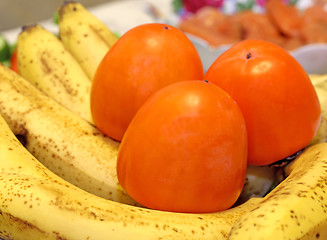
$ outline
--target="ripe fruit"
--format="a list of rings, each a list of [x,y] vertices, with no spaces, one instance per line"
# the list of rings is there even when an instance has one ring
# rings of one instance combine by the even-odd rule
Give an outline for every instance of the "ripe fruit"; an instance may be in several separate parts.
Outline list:
[[[300,64],[286,51],[280,47],[270,42],[257,40],[245,40],[233,46],[216,59],[205,75],[205,79],[223,88],[239,105],[243,113],[246,123],[248,135],[249,152],[248,158],[249,164],[260,165],[266,165],[282,159],[295,153],[308,145],[316,134],[320,123],[321,113],[319,101],[314,88],[307,74]]]
[[[247,159],[247,139],[245,123],[241,112],[234,100],[221,89],[213,84],[202,81],[185,81],[172,84],[160,90],[148,99],[135,116],[128,128],[121,143],[118,157],[117,172],[119,181],[132,198],[146,207],[168,211],[183,212],[213,212],[227,209],[234,204],[241,192],[245,178]]]
[[[121,140],[127,127],[139,108],[149,96],[161,88],[174,82],[186,80],[202,80],[204,75],[203,68],[200,58],[195,48],[185,34],[176,28],[165,24],[154,23],[137,26],[126,33],[113,45],[100,64],[96,72],[92,86],[91,97],[91,106],[93,118],[96,126],[105,134],[117,140]]]

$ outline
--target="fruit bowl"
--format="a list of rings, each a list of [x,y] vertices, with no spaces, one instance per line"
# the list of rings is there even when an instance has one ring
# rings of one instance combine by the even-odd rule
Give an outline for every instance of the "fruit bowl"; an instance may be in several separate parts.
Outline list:
[[[316,44],[311,44],[303,46],[294,50],[290,51],[294,58],[298,60],[305,70],[310,74],[327,74],[327,44],[321,43]],[[188,36],[195,46],[202,60],[205,70],[207,70],[217,57],[227,50],[231,45],[224,45],[217,47],[212,47],[203,40],[193,35],[187,34]]]
[[[273,42],[288,50],[300,63],[309,74],[322,74],[327,73],[327,33],[326,29],[327,15],[327,4],[323,2],[317,3],[310,0],[282,1],[277,0],[247,1],[233,1],[229,0],[213,1],[208,1],[174,0],[180,4],[175,6],[175,11],[168,18],[168,22],[184,31],[195,45],[202,59],[205,70],[207,70],[214,60],[225,51],[233,44],[242,40],[249,39],[259,39]]]

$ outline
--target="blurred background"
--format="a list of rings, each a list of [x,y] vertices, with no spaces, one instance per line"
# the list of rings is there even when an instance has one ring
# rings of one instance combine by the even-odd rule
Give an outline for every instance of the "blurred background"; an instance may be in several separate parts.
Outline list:
[[[179,25],[179,21],[184,18],[187,11],[187,7],[196,6],[198,9],[210,3],[217,7],[216,14],[212,14],[212,11],[207,11],[207,14],[201,14],[200,22],[197,25],[203,34],[203,27],[200,23],[210,23],[206,32],[212,35],[217,33],[211,29],[242,29],[242,36],[246,32],[253,37],[250,33],[264,33],[263,29],[271,29],[271,25],[265,21],[260,22],[264,17],[250,19],[241,21],[242,25],[232,25],[227,21],[221,21],[224,13],[246,10],[253,10],[254,14],[260,8],[265,8],[266,0],[169,0],[74,0],[79,2],[86,7],[97,17],[107,25],[116,35],[121,35],[131,28],[144,23],[155,22],[164,22],[176,26],[187,33],[197,49],[199,53],[205,69],[207,69],[216,58],[230,46],[227,42],[220,42],[223,44],[216,46],[211,46],[202,38],[195,34],[190,33]],[[327,73],[327,0],[280,0],[289,4],[296,2],[296,7],[301,11],[314,3],[323,4],[324,7],[318,6],[309,14],[309,18],[315,21],[317,24],[301,24],[302,29],[306,34],[306,38],[311,39],[318,39],[319,41],[309,41],[305,42],[292,39],[286,43],[300,44],[298,47],[290,48],[290,52],[303,66],[308,73]],[[41,25],[54,33],[58,33],[58,27],[53,21],[53,16],[57,9],[63,4],[65,0],[0,0],[0,32],[11,45],[14,45],[21,30],[21,26],[37,23],[43,24]],[[279,25],[283,27],[284,23],[297,21],[298,17],[303,17],[303,14],[297,15],[298,13],[289,8],[280,10],[275,8],[276,16],[283,16],[278,18]],[[286,24],[286,26],[293,26],[300,28],[298,25]],[[179,11],[174,11],[176,6],[180,6]],[[228,27],[218,27],[214,24],[223,25]],[[284,33],[279,36],[290,36]],[[222,4],[219,8],[214,4]],[[304,31],[305,26],[310,31]],[[285,28],[278,27],[278,31]],[[214,36],[220,41],[219,36]],[[210,21],[205,21],[206,17]],[[220,19],[218,21],[211,19]],[[191,24],[193,30],[194,24]],[[287,9],[291,11],[291,15]],[[252,16],[248,14],[244,16]]]
[[[40,21],[49,19],[49,18],[64,1],[65,0],[0,0],[0,31],[4,31],[13,28],[20,27],[27,24],[34,23]],[[87,7],[91,7],[99,4],[117,1],[125,1],[123,0],[80,0],[78,1]]]

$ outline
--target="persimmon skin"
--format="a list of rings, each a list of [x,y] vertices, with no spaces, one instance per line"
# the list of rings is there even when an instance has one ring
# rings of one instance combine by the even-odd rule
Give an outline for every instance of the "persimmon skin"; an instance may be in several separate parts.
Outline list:
[[[203,212],[214,212],[227,209],[235,203],[243,188],[247,163],[247,139],[245,121],[239,108],[233,99],[221,89],[213,84],[202,81],[184,81],[172,84],[160,90],[150,97],[140,109],[133,119],[126,132],[120,146],[117,164],[117,176],[122,187],[139,203],[147,207],[165,211],[198,213]]]
[[[100,64],[95,74],[93,81],[91,93],[91,111],[95,124],[103,133],[116,140],[121,141],[125,131],[136,112],[148,97],[161,88],[177,81],[190,80],[202,80],[204,76],[204,71],[200,57],[194,46],[184,33],[176,28],[166,24],[152,23],[140,25],[126,32],[112,47],[108,52]]]
[[[303,68],[287,51],[272,43],[260,40],[245,40],[234,45],[220,56],[216,60],[210,67],[204,76],[206,80],[217,85],[226,91],[239,105],[243,113],[247,125],[249,152],[248,160],[249,164],[258,165],[268,165],[285,158],[297,152],[307,146],[311,141],[315,135],[320,125],[321,114],[320,103],[314,88],[307,74]]]

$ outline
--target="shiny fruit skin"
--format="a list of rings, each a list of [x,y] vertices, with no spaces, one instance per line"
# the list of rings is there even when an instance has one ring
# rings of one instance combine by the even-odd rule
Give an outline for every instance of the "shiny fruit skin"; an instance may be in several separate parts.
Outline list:
[[[244,182],[247,163],[247,139],[245,121],[239,108],[233,99],[221,89],[213,84],[202,81],[184,81],[172,84],[160,90],[149,98],[140,109],[126,131],[119,150],[117,166],[117,172],[120,183],[134,200],[149,208],[177,212],[214,212],[224,210],[232,206],[240,195]]]
[[[202,80],[204,75],[202,63],[198,53],[193,45],[183,32],[172,26],[166,24],[154,23],[140,25],[134,28],[125,33],[112,47],[108,52],[100,64],[96,72],[93,82],[91,94],[91,110],[95,124],[102,132],[118,141],[121,140],[127,127],[137,111],[147,98],[161,88],[174,82],[186,80]]]
[[[249,154],[248,158],[249,164],[258,165],[267,165],[287,157],[295,153],[308,145],[316,134],[320,123],[321,115],[321,111],[319,101],[314,88],[307,74],[300,64],[285,50],[274,44],[266,41],[256,40],[246,40],[234,45],[215,60],[206,73],[205,79],[217,85],[223,89],[233,97],[240,107],[244,115],[247,127],[248,135]]]

